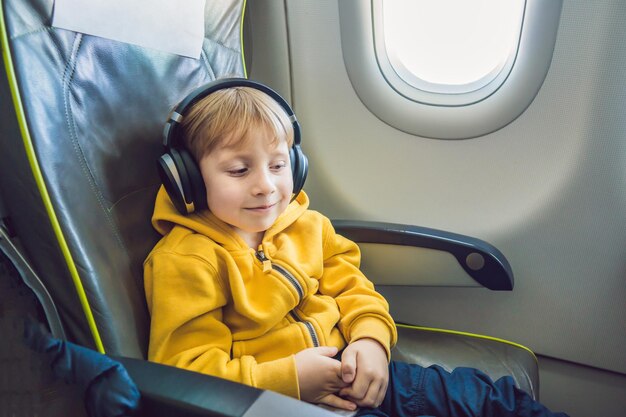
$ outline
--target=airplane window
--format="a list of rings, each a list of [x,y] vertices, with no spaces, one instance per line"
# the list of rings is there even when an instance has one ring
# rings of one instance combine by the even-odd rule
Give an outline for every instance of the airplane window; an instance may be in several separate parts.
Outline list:
[[[556,41],[563,0],[419,0],[338,1],[342,49],[347,74],[358,97],[368,110],[388,125],[413,135],[441,139],[468,139],[491,133],[507,125],[520,116],[536,97],[549,70]]]
[[[439,93],[457,94],[476,90],[490,83],[505,69],[509,69],[517,51],[525,0],[509,1],[493,0],[387,0],[382,3],[382,16],[375,14],[374,25],[381,24],[380,30],[374,30],[383,34],[386,57],[400,78],[419,89]]]

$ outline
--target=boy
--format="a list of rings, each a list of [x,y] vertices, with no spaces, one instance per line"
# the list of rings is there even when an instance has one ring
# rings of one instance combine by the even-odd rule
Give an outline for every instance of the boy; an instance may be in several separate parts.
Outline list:
[[[175,204],[162,187],[158,194],[153,219],[153,226],[164,236],[145,261],[145,290],[151,317],[149,359],[278,392],[313,403],[349,410],[361,409],[358,414],[414,416],[425,414],[436,415],[550,416],[554,415],[513,386],[508,377],[493,383],[477,370],[462,369],[450,374],[437,367],[427,368],[388,361],[397,335],[386,301],[359,270],[359,248],[352,242],[335,233],[328,218],[308,209],[308,197],[293,186],[304,181],[291,174],[295,145],[299,145],[299,127],[285,101],[269,89],[246,80],[227,80],[209,84],[206,93],[194,93],[175,117],[180,123],[182,143],[169,143],[169,147],[183,147],[197,163],[203,195],[194,204],[208,208],[180,214],[190,202],[173,196]],[[168,176],[180,182],[178,174]]]

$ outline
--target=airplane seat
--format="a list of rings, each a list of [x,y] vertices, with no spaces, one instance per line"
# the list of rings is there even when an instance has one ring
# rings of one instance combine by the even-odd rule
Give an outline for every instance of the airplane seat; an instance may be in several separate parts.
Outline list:
[[[195,59],[51,27],[53,1],[35,0],[25,2],[8,0],[3,2],[9,50],[5,52],[12,64],[5,69],[15,82],[10,91],[21,104],[11,130],[3,133],[6,157],[13,163],[5,166],[3,196],[14,227],[35,270],[42,276],[63,321],[70,340],[114,354],[143,358],[147,351],[148,317],[143,293],[142,261],[159,238],[150,223],[154,197],[160,183],[156,171],[156,161],[162,152],[162,130],[168,112],[181,97],[198,85],[221,76],[243,74],[238,29],[243,1],[210,0],[206,7],[207,28],[201,58]],[[5,86],[3,104],[6,114],[16,114]]]
[[[0,148],[4,161],[0,166],[0,198],[7,212],[0,226],[2,250],[40,301],[48,325],[55,336],[124,360],[143,393],[151,391],[153,383],[164,383],[165,366],[154,371],[147,362],[131,360],[146,358],[149,323],[142,282],[142,262],[159,237],[149,224],[154,200],[160,182],[154,165],[162,150],[162,128],[168,112],[181,97],[201,84],[223,76],[244,76],[245,70],[242,58],[241,25],[245,0],[207,0],[205,7],[205,35],[199,60],[112,40],[52,27],[53,0],[2,0],[1,20],[4,73],[0,86],[1,101]],[[421,329],[400,328],[401,341],[393,355],[406,360],[442,363],[451,367],[475,364],[495,377],[512,374],[522,388],[537,396],[537,365],[532,353],[511,344],[471,336]],[[222,400],[238,390],[229,385],[223,388],[221,380],[205,378]],[[171,408],[182,401],[180,397],[203,397],[186,391],[176,393],[171,387],[167,385],[155,395],[179,395],[178,401],[165,400]],[[251,399],[266,398],[273,403],[284,399],[252,390]],[[145,378],[146,372],[158,372],[159,378]]]

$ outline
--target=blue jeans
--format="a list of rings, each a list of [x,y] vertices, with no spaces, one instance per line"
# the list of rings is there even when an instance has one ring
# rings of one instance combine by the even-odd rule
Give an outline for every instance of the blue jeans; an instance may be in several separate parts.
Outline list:
[[[356,415],[360,417],[368,416],[389,417],[415,417],[424,416],[447,417],[568,417],[562,413],[553,413],[520,389],[516,388],[511,377],[503,377],[494,382],[485,374],[478,370],[470,368],[458,368],[450,373],[436,365],[426,368],[417,365],[400,362],[391,362],[389,366],[389,385],[383,402],[378,409],[361,409]]]

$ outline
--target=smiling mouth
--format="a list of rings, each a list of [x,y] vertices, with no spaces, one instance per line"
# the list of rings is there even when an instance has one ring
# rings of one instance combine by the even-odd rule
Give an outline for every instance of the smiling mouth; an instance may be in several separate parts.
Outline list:
[[[274,204],[265,205],[254,207],[247,208],[247,210],[258,211],[265,211],[270,209],[276,205],[278,203],[272,203]]]

